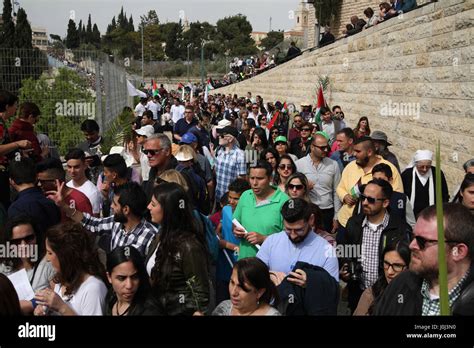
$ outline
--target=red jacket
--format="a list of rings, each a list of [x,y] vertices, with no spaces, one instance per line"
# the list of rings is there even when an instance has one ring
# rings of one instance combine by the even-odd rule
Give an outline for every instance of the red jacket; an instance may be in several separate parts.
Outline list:
[[[41,153],[41,148],[37,137],[32,124],[17,118],[13,122],[8,131],[9,133],[10,141],[13,142],[21,140],[28,140],[32,143],[32,147],[34,151],[29,156],[33,158],[38,162],[42,160]]]

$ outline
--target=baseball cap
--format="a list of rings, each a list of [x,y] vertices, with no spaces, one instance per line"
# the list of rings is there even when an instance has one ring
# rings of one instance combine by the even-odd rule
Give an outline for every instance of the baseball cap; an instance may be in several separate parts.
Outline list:
[[[281,135],[277,137],[274,142],[275,144],[279,142],[282,142],[287,143],[287,138],[285,136],[281,136]]]
[[[155,133],[153,126],[149,125],[146,125],[134,131],[139,135],[149,137]]]
[[[197,137],[192,133],[188,132],[189,133],[185,133],[182,137],[180,143],[185,144],[190,144],[198,141]]]

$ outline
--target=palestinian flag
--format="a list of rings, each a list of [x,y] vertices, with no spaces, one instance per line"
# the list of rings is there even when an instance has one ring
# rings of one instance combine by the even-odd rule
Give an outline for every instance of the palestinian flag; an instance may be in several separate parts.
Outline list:
[[[158,89],[156,82],[156,80],[155,82],[152,78],[152,96],[154,97],[158,95],[159,94]]]
[[[283,112],[281,113],[288,113],[288,109],[286,101],[284,103],[281,111]]]
[[[271,129],[274,125],[276,121],[277,120],[280,113],[279,109],[278,111],[277,109],[271,120],[267,125],[267,129]]]
[[[326,106],[327,105],[324,99],[322,86],[320,86],[318,91],[317,100],[317,107],[315,117],[315,123],[318,123],[318,125],[321,121],[321,108]]]
[[[213,87],[210,79],[208,79],[205,90],[204,100],[207,104],[208,100],[209,91],[214,89],[214,87]]]
[[[179,83],[178,86],[178,90],[184,89],[184,85],[181,83]]]

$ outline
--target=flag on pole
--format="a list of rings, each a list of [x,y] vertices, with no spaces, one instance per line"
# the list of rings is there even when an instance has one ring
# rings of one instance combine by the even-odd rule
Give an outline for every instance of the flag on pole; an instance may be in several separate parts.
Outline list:
[[[204,100],[207,104],[208,100],[209,91],[214,89],[214,87],[213,87],[211,82],[210,79],[208,79],[207,84],[205,90]]]
[[[318,125],[321,121],[321,108],[327,105],[324,99],[322,86],[320,86],[318,91],[317,100],[317,107],[315,117],[315,123],[318,123]]]
[[[135,87],[128,79],[127,81],[127,85],[128,95],[131,96],[138,96],[146,98],[147,97],[146,93],[143,92],[135,88]]]
[[[155,82],[152,78],[152,93],[153,97],[157,96],[159,94],[158,89],[156,82],[156,80]]]
[[[288,109],[286,101],[284,103],[281,111],[283,112],[281,113],[287,113],[288,111]]]

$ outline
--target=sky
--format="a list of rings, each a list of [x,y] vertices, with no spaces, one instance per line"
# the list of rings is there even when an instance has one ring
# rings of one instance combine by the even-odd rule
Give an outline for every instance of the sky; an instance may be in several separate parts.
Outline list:
[[[160,22],[164,23],[168,21],[176,22],[185,17],[191,22],[200,21],[207,21],[214,25],[219,19],[240,13],[246,15],[252,26],[254,31],[270,31],[270,17],[272,18],[271,25],[272,30],[288,30],[293,28],[295,24],[294,14],[301,0],[15,0],[25,9],[32,27],[39,27],[46,28],[48,34],[57,34],[62,37],[66,35],[67,26],[70,16],[74,16],[77,25],[82,18],[83,23],[87,23],[88,14],[91,13],[92,23],[97,23],[101,34],[105,34],[107,26],[111,21],[113,16],[117,16],[122,5],[128,17],[132,14],[134,22],[136,28],[140,20],[140,16],[145,14],[152,9],[156,10]],[[3,1],[1,1],[0,8],[3,8]]]

